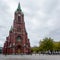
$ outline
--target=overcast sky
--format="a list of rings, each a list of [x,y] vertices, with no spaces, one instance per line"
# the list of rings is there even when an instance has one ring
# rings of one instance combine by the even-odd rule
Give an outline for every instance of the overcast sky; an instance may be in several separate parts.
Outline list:
[[[9,32],[11,25],[13,25],[14,16],[14,12],[16,11],[19,1],[21,5],[21,8],[24,14],[24,18],[25,24],[29,39],[30,39],[31,46],[36,46],[37,45],[38,46],[40,40],[44,38],[45,37],[50,37],[54,39],[56,41],[60,41],[60,0],[0,0],[0,46],[4,46],[3,45],[6,40],[6,38],[9,34]]]

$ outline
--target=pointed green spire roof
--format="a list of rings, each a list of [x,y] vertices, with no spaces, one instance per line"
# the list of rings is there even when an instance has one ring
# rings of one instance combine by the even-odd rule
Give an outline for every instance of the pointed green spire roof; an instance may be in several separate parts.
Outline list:
[[[21,7],[19,2],[18,6],[17,11],[21,11]]]
[[[14,30],[13,29],[13,27],[11,25],[10,31]]]

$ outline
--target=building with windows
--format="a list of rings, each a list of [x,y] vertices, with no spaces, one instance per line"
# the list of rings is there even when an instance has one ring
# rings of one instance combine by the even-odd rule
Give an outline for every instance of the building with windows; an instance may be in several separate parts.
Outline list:
[[[9,32],[9,36],[5,38],[7,39],[6,40],[4,44],[3,50],[3,54],[19,54],[24,53],[22,54],[27,54],[31,53],[30,44],[27,34],[25,27],[24,16],[24,15],[21,9],[20,4],[19,2],[17,10],[15,12],[14,17],[13,26],[11,26],[11,28]]]

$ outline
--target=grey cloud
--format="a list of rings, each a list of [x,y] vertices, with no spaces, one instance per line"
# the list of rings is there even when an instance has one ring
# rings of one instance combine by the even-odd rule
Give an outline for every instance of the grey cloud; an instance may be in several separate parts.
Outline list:
[[[7,4],[2,0],[0,0],[0,46],[4,46],[3,45],[6,39],[6,37],[8,34],[9,27],[11,23],[10,22],[11,18],[9,12],[9,8]]]
[[[40,40],[41,39],[48,36],[49,37],[51,37],[56,40],[60,40],[59,36],[60,34],[59,29],[60,31],[60,1],[58,0],[25,0],[27,1],[23,0],[18,0],[18,1],[16,0],[12,0],[17,3],[15,4],[18,4],[19,1],[21,2],[21,7],[24,13],[25,17],[25,22],[26,28],[28,35],[29,38],[32,46],[37,45],[38,45],[38,44]],[[1,9],[0,14],[1,14],[0,17],[0,25],[1,23],[0,27],[1,25],[7,28],[3,28],[1,32],[0,33],[1,35],[2,33],[1,38],[2,39],[3,39],[4,42],[5,40],[5,39],[8,34],[10,27],[11,26],[13,21],[11,16],[9,16],[13,14],[10,12],[9,13],[9,9],[12,10],[8,7],[7,3],[5,6],[4,0],[2,0],[1,2],[0,0],[1,3],[0,8],[1,6],[0,11]],[[7,32],[5,33],[3,35],[3,32]],[[4,40],[2,37],[4,36]],[[2,28],[1,26],[0,29]]]
[[[30,28],[33,28],[33,29],[28,29],[28,26],[27,29],[28,29],[28,31],[30,32],[29,34],[30,34],[30,37],[35,40],[34,41],[38,40],[38,38],[42,38],[46,36],[48,36],[48,35],[54,38],[54,39],[58,39],[58,32],[56,32],[56,37],[55,34],[53,35],[52,31],[55,30],[56,31],[57,28],[60,28],[59,24],[60,24],[60,20],[59,20],[60,19],[59,17],[60,15],[59,12],[57,14],[56,9],[58,5],[58,0],[54,0],[52,1],[52,0],[46,0],[44,5],[42,6],[42,8],[40,9],[40,11],[39,11],[40,13],[37,14],[38,10],[34,11],[35,13],[34,13],[35,14],[34,17],[32,17],[32,19],[31,19],[32,22],[35,22],[35,20],[37,21],[35,25],[31,23],[30,25]],[[33,37],[33,38],[31,36],[34,36],[37,37],[37,38],[35,38]],[[32,15],[30,16],[30,15],[28,15],[30,18]],[[33,9],[31,8],[33,13]],[[38,35],[40,35],[39,37],[37,37]],[[32,30],[32,35],[30,33],[31,33]],[[33,19],[36,19],[33,21]],[[36,24],[39,24],[36,26]],[[42,15],[41,12],[43,13]],[[37,36],[34,35],[36,34]],[[52,34],[53,36],[50,35]],[[58,8],[57,10],[59,10]],[[31,30],[31,31],[29,31],[29,30]],[[50,34],[51,31],[51,34]],[[42,11],[40,12],[40,11]],[[37,22],[39,22],[37,23]],[[34,29],[34,28],[36,28]],[[33,33],[33,32],[35,32]],[[41,17],[40,17],[41,16]],[[27,23],[28,24],[28,23]],[[27,25],[26,25],[27,26]],[[60,34],[60,33],[59,33]],[[41,34],[41,35],[40,34]],[[54,37],[53,37],[54,36]]]
[[[51,37],[56,41],[60,41],[60,28],[58,29],[56,29],[52,31],[50,31],[48,35],[46,36]]]

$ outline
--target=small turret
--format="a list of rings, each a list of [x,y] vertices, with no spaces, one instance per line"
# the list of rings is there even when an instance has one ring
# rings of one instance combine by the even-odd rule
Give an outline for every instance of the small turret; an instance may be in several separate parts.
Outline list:
[[[13,30],[13,27],[11,25],[10,32],[14,31]]]

